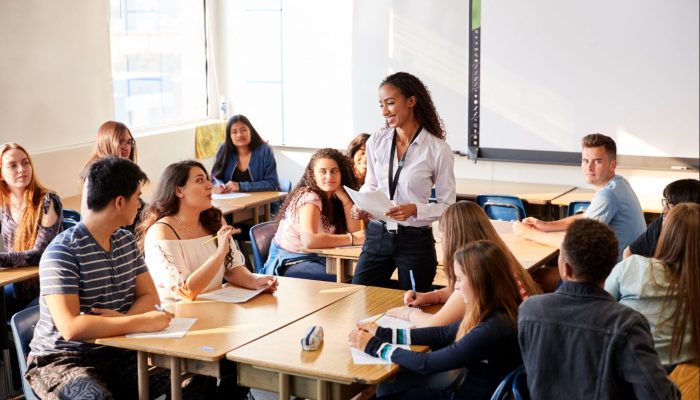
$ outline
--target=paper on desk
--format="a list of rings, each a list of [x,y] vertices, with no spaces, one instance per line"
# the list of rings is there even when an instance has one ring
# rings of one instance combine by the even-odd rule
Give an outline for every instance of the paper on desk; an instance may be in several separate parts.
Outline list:
[[[265,289],[254,290],[237,287],[227,287],[200,295],[196,297],[201,300],[211,300],[232,303],[239,303],[246,302],[260,293]]]
[[[130,338],[182,338],[197,320],[197,318],[180,318],[176,317],[171,320],[169,326],[161,332],[137,333],[126,334],[126,336]]]
[[[392,362],[380,358],[371,356],[356,348],[351,348],[351,352],[354,363],[359,365],[382,364],[393,364]],[[396,345],[399,347],[408,350],[411,348],[407,345]]]
[[[397,221],[384,215],[387,210],[394,207],[394,203],[386,197],[384,193],[380,191],[366,192],[362,193],[345,186],[344,187],[347,193],[357,207],[370,214],[372,218],[396,224]]]
[[[212,200],[227,200],[250,196],[250,194],[246,193],[234,192],[230,192],[232,193],[222,193],[220,194],[212,193]]]
[[[400,329],[409,329],[412,325],[410,321],[384,315],[375,323],[380,326],[385,328]],[[366,323],[373,321],[377,315],[369,317],[359,321]]]

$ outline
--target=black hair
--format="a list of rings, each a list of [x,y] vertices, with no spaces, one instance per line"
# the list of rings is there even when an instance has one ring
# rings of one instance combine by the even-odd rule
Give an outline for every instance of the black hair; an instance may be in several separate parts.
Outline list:
[[[87,191],[87,208],[94,211],[99,211],[105,208],[109,202],[120,196],[129,198],[135,194],[142,183],[148,182],[148,178],[144,172],[132,161],[113,156],[109,156],[95,161],[90,165],[87,175],[88,180]]]
[[[597,284],[605,280],[616,263],[618,255],[618,240],[613,230],[607,225],[596,220],[584,218],[574,221],[568,228],[561,247],[565,259],[571,267],[576,278],[589,283]]]
[[[675,205],[686,202],[690,202],[700,204],[700,182],[696,179],[681,179],[670,183],[664,188],[663,195],[671,205]]]
[[[407,99],[414,95],[416,99],[416,103],[413,110],[414,115],[418,122],[422,126],[433,135],[444,140],[446,135],[444,124],[435,107],[429,90],[421,80],[412,74],[405,72],[398,72],[386,77],[381,83],[379,87],[389,84],[397,88]]]

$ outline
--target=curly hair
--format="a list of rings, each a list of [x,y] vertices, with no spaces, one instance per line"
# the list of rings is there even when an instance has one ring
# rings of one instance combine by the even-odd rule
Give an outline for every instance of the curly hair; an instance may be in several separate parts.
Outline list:
[[[421,80],[412,74],[404,72],[397,72],[385,78],[381,83],[379,87],[389,84],[395,87],[407,98],[415,96],[416,100],[416,104],[413,110],[415,116],[419,123],[432,134],[437,137],[444,140],[446,139],[446,134],[443,121],[440,117],[434,105],[430,92]],[[388,127],[388,121],[386,126]]]
[[[336,149],[328,148],[323,148],[315,152],[311,158],[300,181],[286,198],[279,211],[276,218],[276,227],[284,219],[287,209],[290,209],[292,217],[295,217],[298,211],[298,202],[305,193],[315,193],[320,197],[322,204],[322,208],[321,217],[324,228],[328,229],[331,225],[335,225],[335,233],[347,233],[347,227],[344,212],[341,201],[333,196],[329,198],[326,195],[317,185],[314,175],[314,167],[317,160],[322,159],[332,159],[337,163],[340,170],[341,178],[341,184],[356,190],[358,187],[357,180],[353,171],[351,162],[345,155]]]
[[[142,215],[142,219],[136,230],[136,234],[140,248],[143,249],[143,243],[147,230],[157,221],[164,217],[174,215],[179,211],[180,205],[180,200],[176,195],[176,189],[185,185],[189,177],[191,168],[200,168],[205,175],[209,180],[209,176],[204,166],[199,162],[192,160],[186,160],[171,164],[164,170],[151,202],[144,210]],[[217,207],[212,207],[200,213],[199,221],[208,233],[215,235],[222,225],[221,221],[222,213]]]
[[[592,219],[581,219],[573,222],[568,228],[561,248],[563,252],[562,256],[567,260],[577,278],[583,281],[596,284],[604,281],[610,273],[617,261],[618,253],[618,240],[613,230],[605,224]]]

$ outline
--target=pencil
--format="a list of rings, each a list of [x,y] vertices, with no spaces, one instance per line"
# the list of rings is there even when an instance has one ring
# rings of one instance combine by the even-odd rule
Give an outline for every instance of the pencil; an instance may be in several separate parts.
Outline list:
[[[369,323],[368,325],[376,324],[377,321],[384,316],[386,312],[383,312],[370,322]]]
[[[215,234],[214,236],[213,236],[205,241],[200,244],[203,245],[204,245],[218,238],[217,237]]]

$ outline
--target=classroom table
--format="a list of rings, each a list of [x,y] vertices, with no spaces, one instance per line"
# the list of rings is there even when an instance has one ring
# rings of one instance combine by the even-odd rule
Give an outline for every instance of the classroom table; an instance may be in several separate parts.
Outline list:
[[[552,204],[562,207],[564,206],[568,206],[571,201],[591,201],[595,194],[594,189],[577,188],[572,191],[554,200]],[[643,213],[655,214],[659,214],[662,212],[661,195],[655,195],[640,191],[635,192],[641,204]]]
[[[549,205],[555,199],[575,189],[572,185],[547,184],[503,181],[491,180],[458,178],[456,181],[456,189],[457,197],[471,200],[475,199],[477,195],[483,194],[515,196],[531,204],[544,205]]]
[[[541,266],[558,255],[558,248],[536,242],[516,236],[512,231],[512,221],[491,221],[501,238],[524,268],[531,271]],[[361,246],[316,249],[303,248],[302,251],[315,253],[326,257],[326,273],[331,274],[336,274],[338,282],[344,282],[352,276],[355,264],[359,258],[362,248]],[[435,244],[438,261],[438,274],[434,283],[443,286],[447,285],[443,281],[445,273],[441,269],[443,259],[442,244],[438,239]],[[556,237],[559,241],[563,240],[564,232],[551,232],[546,234]],[[435,225],[432,232],[437,232]]]
[[[0,289],[7,285],[33,278],[38,277],[40,269],[36,266],[24,266],[26,267],[0,268]],[[5,387],[8,398],[13,391],[12,384],[10,354],[10,344],[9,337],[6,330],[4,334],[0,334],[0,349],[2,349],[2,356],[4,373]],[[4,295],[0,294],[0,319],[4,325],[7,320]]]
[[[150,355],[152,364],[170,369],[171,383],[171,398],[177,400],[181,399],[181,371],[190,372],[220,378],[222,374],[222,360],[227,352],[255,340],[344,298],[361,289],[361,286],[279,277],[280,282],[278,290],[274,295],[263,293],[245,303],[236,304],[211,301],[182,301],[168,307],[178,317],[197,317],[197,321],[184,337],[176,339],[160,338],[128,338],[124,336],[105,338],[94,340],[96,344],[104,345],[137,351],[139,399],[148,399],[148,390],[147,359]]]
[[[358,365],[353,363],[347,335],[356,327],[356,321],[381,313],[391,308],[403,305],[403,291],[376,287],[362,287],[358,291],[333,304],[270,334],[227,353],[226,358],[237,363],[238,382],[243,386],[279,392],[279,399],[289,399],[290,394],[301,398],[320,399],[348,399],[368,385],[376,384],[394,375],[400,369],[396,364],[372,365]],[[300,341],[309,327],[314,325],[322,326],[324,333],[324,340],[320,349],[315,351],[302,351]],[[428,349],[424,346],[410,346],[415,350],[424,351]]]
[[[286,192],[249,192],[243,193],[247,196],[238,197],[233,199],[219,200],[212,200],[212,205],[222,210],[224,215],[233,214],[234,222],[251,218],[254,226],[261,222],[269,221],[271,218],[271,203],[279,200],[287,194]],[[260,207],[264,208],[262,221],[260,219]],[[250,212],[251,214],[242,215],[246,212]]]

